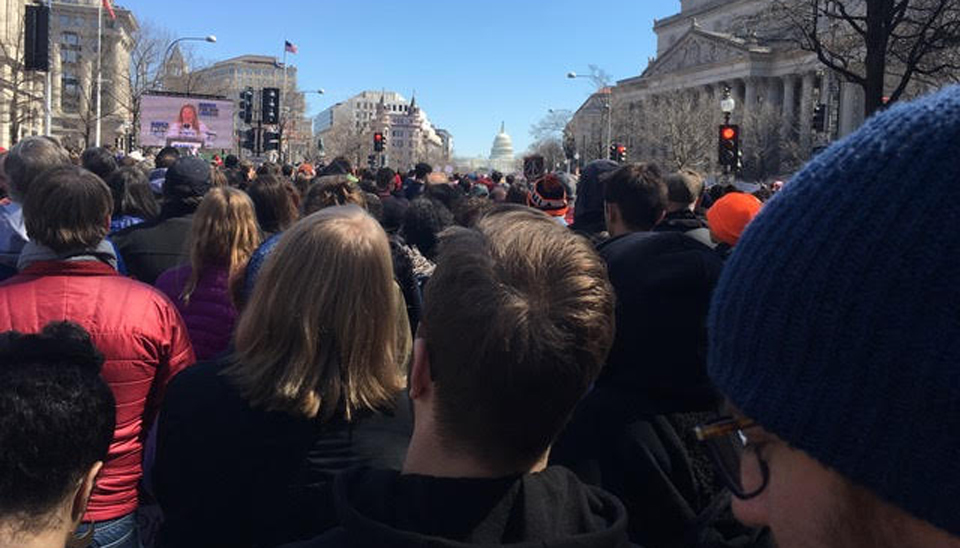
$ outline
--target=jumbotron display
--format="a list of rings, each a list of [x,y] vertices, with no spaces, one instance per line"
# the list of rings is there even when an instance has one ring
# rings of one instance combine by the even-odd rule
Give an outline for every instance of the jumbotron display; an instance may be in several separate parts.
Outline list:
[[[233,144],[233,102],[229,100],[182,96],[144,95],[141,101],[141,122],[140,143],[144,146],[171,146],[187,148],[231,148]]]

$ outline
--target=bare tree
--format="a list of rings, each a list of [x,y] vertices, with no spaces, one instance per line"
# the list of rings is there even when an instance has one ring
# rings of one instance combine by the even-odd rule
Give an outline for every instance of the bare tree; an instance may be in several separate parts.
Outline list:
[[[770,7],[754,17],[749,25],[770,41],[787,43],[816,54],[821,63],[847,80],[864,88],[866,116],[908,94],[912,83],[935,84],[957,79],[960,74],[960,59],[957,54],[960,43],[960,0],[771,0]]]
[[[354,120],[342,117],[334,121],[333,126],[318,136],[323,139],[325,156],[330,159],[341,155],[352,161],[356,167],[365,163],[365,157],[370,151],[372,140],[372,134],[366,126],[362,124],[358,126]]]
[[[655,96],[647,99],[632,109],[631,114],[620,119],[617,132],[620,140],[632,146],[633,152],[628,152],[634,158],[659,162],[667,168],[676,170],[688,168],[706,171],[711,167],[716,146],[715,130],[719,121],[719,115],[706,98],[692,92],[678,92]]]
[[[529,131],[532,138],[539,141],[546,138],[559,137],[569,122],[572,116],[572,111],[565,109],[550,109],[548,114],[532,125]]]
[[[161,69],[162,57],[166,47],[172,41],[172,35],[168,29],[155,25],[148,21],[144,21],[131,37],[133,45],[130,55],[130,66],[128,71],[117,71],[121,78],[125,78],[127,94],[116,93],[114,86],[104,89],[104,94],[109,96],[116,102],[118,110],[128,115],[133,123],[132,133],[139,136],[140,130],[140,116],[142,95],[156,88],[162,73]]]
[[[20,138],[22,124],[36,115],[34,105],[42,104],[42,92],[35,92],[42,77],[42,73],[27,70],[24,63],[25,45],[23,23],[23,18],[20,14],[12,23],[9,34],[15,39],[11,42],[0,41],[0,76],[0,97],[9,97],[9,101],[4,101],[7,105],[7,121],[9,125],[9,141],[12,145]]]
[[[550,136],[532,143],[529,148],[527,155],[539,155],[543,156],[545,169],[549,172],[556,171],[562,169],[565,160],[565,156],[561,139],[556,136]]]

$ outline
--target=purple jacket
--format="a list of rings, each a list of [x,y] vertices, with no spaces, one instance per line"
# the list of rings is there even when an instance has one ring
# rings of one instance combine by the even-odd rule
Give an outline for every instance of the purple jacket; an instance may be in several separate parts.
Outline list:
[[[205,268],[190,299],[189,304],[185,304],[180,296],[192,270],[190,265],[186,264],[166,270],[157,278],[156,287],[164,293],[173,301],[184,320],[198,361],[212,359],[228,348],[238,314],[229,295],[229,275],[228,268],[224,266],[209,266]]]

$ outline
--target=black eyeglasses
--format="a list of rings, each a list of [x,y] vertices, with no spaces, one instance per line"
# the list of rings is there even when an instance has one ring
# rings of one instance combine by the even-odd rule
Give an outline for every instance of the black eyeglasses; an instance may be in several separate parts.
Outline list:
[[[743,418],[722,417],[714,421],[695,427],[694,432],[698,440],[706,446],[723,481],[734,496],[743,500],[755,497],[765,489],[769,481],[769,467],[760,454],[761,444],[749,444],[743,430],[759,426],[753,420]],[[743,465],[752,463],[744,459],[755,460],[756,469],[761,474],[759,478],[749,478],[745,484],[742,471]]]

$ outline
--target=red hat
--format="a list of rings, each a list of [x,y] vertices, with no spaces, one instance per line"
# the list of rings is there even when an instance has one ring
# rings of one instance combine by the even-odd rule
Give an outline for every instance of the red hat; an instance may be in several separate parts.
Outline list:
[[[761,209],[762,203],[752,195],[740,192],[731,192],[720,198],[707,212],[707,219],[711,233],[718,240],[729,245],[734,246],[745,228]]]
[[[562,184],[554,174],[546,174],[535,181],[533,187],[528,196],[528,205],[537,209],[539,209],[552,216],[559,217],[563,217],[566,213],[568,209],[568,204],[565,190]]]

